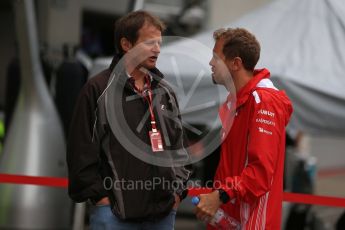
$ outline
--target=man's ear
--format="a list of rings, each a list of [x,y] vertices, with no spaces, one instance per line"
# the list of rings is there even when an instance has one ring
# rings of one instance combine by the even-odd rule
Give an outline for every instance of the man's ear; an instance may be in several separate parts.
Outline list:
[[[120,43],[123,51],[126,52],[127,52],[133,47],[130,41],[129,42],[126,38],[122,37],[124,38],[121,38]]]
[[[232,70],[236,71],[240,70],[243,66],[242,59],[240,57],[236,57],[231,61],[232,63],[231,62],[232,68]]]

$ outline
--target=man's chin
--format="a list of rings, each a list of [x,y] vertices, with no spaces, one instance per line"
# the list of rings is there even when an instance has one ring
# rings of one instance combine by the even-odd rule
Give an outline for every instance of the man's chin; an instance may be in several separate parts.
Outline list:
[[[220,84],[216,81],[214,76],[213,75],[212,73],[212,80],[213,84],[217,85]]]
[[[142,66],[147,69],[152,69],[156,67],[156,61],[152,62],[154,61],[147,61],[143,63],[142,62]]]

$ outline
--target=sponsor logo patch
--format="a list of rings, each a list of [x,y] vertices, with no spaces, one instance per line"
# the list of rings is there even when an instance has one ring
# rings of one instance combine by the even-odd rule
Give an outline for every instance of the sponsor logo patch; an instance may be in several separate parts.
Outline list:
[[[266,115],[271,117],[275,117],[275,113],[267,110],[261,109],[258,111],[258,114]]]
[[[262,133],[270,135],[272,135],[272,132],[264,129],[265,128],[259,127],[258,128],[259,132]]]
[[[257,118],[256,121],[258,123],[264,124],[268,125],[275,126],[275,122],[261,118]]]

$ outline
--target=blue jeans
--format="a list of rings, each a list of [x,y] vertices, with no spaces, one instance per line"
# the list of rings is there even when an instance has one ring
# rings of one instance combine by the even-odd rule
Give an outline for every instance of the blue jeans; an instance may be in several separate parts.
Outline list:
[[[160,220],[154,222],[150,221],[146,221],[141,223],[130,222],[126,222],[122,221],[113,214],[111,210],[109,205],[104,205],[100,206],[94,206],[91,212],[90,217],[90,230],[114,230],[112,229],[121,230],[173,230],[175,224],[176,210],[173,209],[168,215]]]

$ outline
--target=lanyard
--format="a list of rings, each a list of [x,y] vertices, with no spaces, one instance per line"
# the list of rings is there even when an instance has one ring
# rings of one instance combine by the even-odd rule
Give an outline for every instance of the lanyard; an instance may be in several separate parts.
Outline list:
[[[149,107],[151,122],[152,130],[153,132],[157,132],[155,117],[153,107],[153,99],[151,87],[151,83],[148,74],[147,76],[146,74],[145,79],[146,82],[143,90],[140,90],[140,89],[136,87],[134,82],[132,82],[133,88],[147,100]],[[145,86],[147,86],[146,88],[145,90]]]
[[[135,91],[139,94],[148,102],[150,114],[151,123],[152,131],[149,131],[149,135],[151,143],[151,147],[153,152],[159,152],[164,151],[163,143],[160,131],[157,130],[156,122],[153,107],[153,95],[151,87],[151,83],[150,79],[148,75],[146,75],[145,78],[146,83],[144,85],[143,90],[139,90],[135,85],[135,81],[131,81],[132,84]]]
[[[143,95],[147,100],[149,105],[150,114],[152,130],[153,132],[157,132],[155,117],[153,109],[153,98],[152,94],[151,85],[148,79],[146,77],[147,81],[148,89],[146,90],[144,90]],[[146,97],[145,92],[147,92],[147,96]]]

